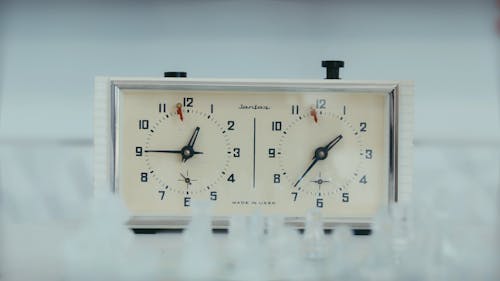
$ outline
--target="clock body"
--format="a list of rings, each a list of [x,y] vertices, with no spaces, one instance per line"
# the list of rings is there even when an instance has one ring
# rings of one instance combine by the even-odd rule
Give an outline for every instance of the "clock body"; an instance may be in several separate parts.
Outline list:
[[[407,200],[411,188],[412,96],[412,84],[402,82],[358,82],[331,80],[234,80],[177,78],[154,79],[108,78],[96,78],[95,109],[95,190],[110,190],[121,199],[131,215],[129,225],[136,228],[179,228],[189,222],[193,207],[200,202],[210,202],[214,227],[227,227],[230,216],[260,214],[266,216],[280,216],[293,226],[302,227],[306,213],[314,208],[320,211],[327,227],[333,227],[338,224],[348,224],[357,228],[367,228],[378,211],[390,209],[392,204]]]

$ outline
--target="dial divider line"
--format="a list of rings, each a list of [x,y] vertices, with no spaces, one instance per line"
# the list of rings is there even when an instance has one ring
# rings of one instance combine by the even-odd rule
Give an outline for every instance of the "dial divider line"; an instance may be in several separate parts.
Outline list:
[[[256,167],[256,119],[254,116],[253,125],[253,188],[255,188]]]

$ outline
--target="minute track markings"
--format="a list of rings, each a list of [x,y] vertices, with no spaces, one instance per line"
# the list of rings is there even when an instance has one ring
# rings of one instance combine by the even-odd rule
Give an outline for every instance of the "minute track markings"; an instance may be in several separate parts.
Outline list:
[[[191,122],[199,123],[202,120],[209,120],[211,125],[205,129],[201,128],[199,138],[205,138],[209,131],[212,137],[214,133],[222,138],[222,147],[229,150],[231,146],[230,137],[227,135],[221,133],[225,129],[220,125],[221,123],[214,119],[212,115],[206,114],[196,109],[189,109],[183,108],[185,118],[196,118],[189,122],[185,119],[182,123],[178,123],[178,118],[173,119],[167,117],[170,115],[176,115],[175,111],[162,115],[156,123],[152,127],[155,132],[146,136],[145,145],[144,150],[153,150],[155,149],[150,149],[152,145],[158,146],[158,143],[163,143],[157,138],[172,128],[179,126],[183,127],[192,123]],[[171,177],[157,171],[159,165],[156,161],[161,161],[159,157],[155,158],[154,162],[150,161],[151,156],[149,156],[145,153],[144,158],[147,169],[155,170],[151,177],[162,186],[169,185],[173,179]],[[205,178],[201,183],[197,183],[197,186],[193,185],[190,185],[189,196],[214,189],[223,177],[221,173],[217,172],[220,175],[210,178]],[[218,159],[224,159],[220,164],[222,165],[222,172],[227,171],[231,159],[228,155],[222,158],[218,157]],[[172,184],[170,189],[176,193],[181,194],[185,194],[186,190],[185,187],[176,187],[176,184]],[[197,156],[188,160],[187,163],[194,160]],[[216,155],[212,150],[210,155]],[[196,143],[194,146],[196,152],[197,148]],[[162,128],[161,133],[157,128]],[[192,131],[187,140],[192,136]],[[200,157],[201,153],[195,153]],[[207,125],[202,125],[199,127],[204,127]],[[152,142],[150,141],[156,139],[156,141]],[[193,173],[197,173],[194,170]],[[207,185],[203,185],[204,182]]]
[[[322,115],[329,124],[328,118],[333,118],[341,121],[342,126],[348,131],[343,131],[342,135],[347,132],[352,136],[349,143],[359,145],[360,147],[358,151],[362,151],[362,142],[359,137],[360,136],[354,134],[356,131],[348,120],[336,113],[327,111],[322,111]],[[337,186],[332,186],[329,191],[327,190],[322,191],[322,195],[324,196],[336,194],[340,191],[345,192],[346,188],[356,181],[356,176],[352,175],[344,179],[346,180],[342,183],[341,189],[338,189],[338,184],[334,184]],[[297,179],[293,179],[289,172],[285,176],[291,184],[292,191],[302,191],[310,195],[316,196],[318,192],[308,188],[304,189],[301,183],[293,187],[293,185]],[[310,119],[307,113],[302,114],[304,115],[300,115],[291,121],[283,130],[289,132],[297,123],[307,121]],[[287,172],[289,168],[285,167],[284,163],[287,162],[283,157],[290,157],[285,155],[276,155],[279,159],[279,168],[283,174]],[[281,134],[277,151],[283,152],[284,145],[290,137],[284,134]],[[353,172],[358,173],[363,165],[362,161],[356,160],[356,167]],[[361,156],[355,156],[357,154],[353,154],[355,158],[360,160]]]

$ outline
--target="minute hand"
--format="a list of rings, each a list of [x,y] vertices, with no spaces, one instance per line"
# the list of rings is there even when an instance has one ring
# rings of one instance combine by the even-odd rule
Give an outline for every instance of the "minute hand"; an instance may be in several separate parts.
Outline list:
[[[315,150],[313,160],[309,166],[303,174],[297,181],[294,185],[295,188],[319,160],[323,160],[327,158],[328,154],[329,151],[343,138],[341,134],[331,141],[325,146],[323,147],[319,147]]]
[[[146,150],[143,152],[150,153],[154,152],[157,153],[167,153],[182,154],[182,150]],[[193,154],[203,154],[203,152],[194,151]]]
[[[320,159],[316,157],[314,157],[313,160],[309,166],[299,179],[297,181],[294,185],[295,188],[302,180],[313,167],[318,161]]]

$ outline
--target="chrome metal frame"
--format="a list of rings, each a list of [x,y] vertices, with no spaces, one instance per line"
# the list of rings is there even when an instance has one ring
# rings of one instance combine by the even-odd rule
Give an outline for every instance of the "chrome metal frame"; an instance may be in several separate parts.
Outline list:
[[[120,160],[118,150],[120,140],[116,133],[119,126],[119,104],[121,90],[140,89],[201,89],[205,90],[209,89],[232,88],[237,89],[248,88],[254,90],[262,89],[267,91],[275,89],[280,91],[303,90],[324,90],[376,92],[386,92],[389,99],[389,147],[388,180],[389,188],[387,206],[398,201],[398,142],[399,88],[396,82],[379,83],[375,82],[353,82],[338,80],[230,80],[175,78],[167,79],[111,80],[110,86],[111,104],[110,112],[112,145],[111,152],[113,160],[111,166],[111,180],[113,192],[119,192],[119,184],[118,180],[119,172],[117,166]],[[189,223],[190,219],[182,216],[132,216],[128,224],[132,228],[154,229],[171,228],[183,228]],[[326,218],[324,228],[333,228],[338,225],[347,225],[359,229],[369,229],[372,218],[348,218],[330,219]],[[285,224],[302,229],[305,225],[305,217],[285,217]],[[212,217],[212,228],[227,228],[229,224],[229,217]]]

